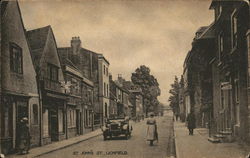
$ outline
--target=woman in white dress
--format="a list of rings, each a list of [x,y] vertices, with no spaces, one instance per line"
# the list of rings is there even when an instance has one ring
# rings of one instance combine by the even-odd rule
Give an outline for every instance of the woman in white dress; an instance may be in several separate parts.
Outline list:
[[[150,117],[147,121],[147,141],[150,141],[150,146],[153,146],[153,143],[156,139],[158,142],[158,138],[157,127],[156,120],[154,118],[154,113],[150,113]]]

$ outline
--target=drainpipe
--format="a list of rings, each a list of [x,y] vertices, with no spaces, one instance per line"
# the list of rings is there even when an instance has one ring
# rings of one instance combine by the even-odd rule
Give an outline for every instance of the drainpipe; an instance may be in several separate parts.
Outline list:
[[[247,39],[248,53],[248,57],[250,54],[250,28],[249,28],[246,34]],[[248,100],[248,126],[250,122],[250,100]],[[250,127],[248,127],[248,138],[250,138]],[[250,94],[249,90],[250,91],[247,87],[247,93],[248,97]],[[250,67],[250,62],[248,59],[248,67]],[[248,78],[250,77],[249,70],[248,71]],[[249,80],[250,79],[248,79],[248,83],[246,84],[250,85]],[[250,15],[249,16],[250,18]]]
[[[36,76],[37,87],[38,91],[39,107],[39,112],[40,116],[39,114],[40,118],[39,116],[40,126],[39,124],[40,128],[40,140],[39,145],[42,146],[43,144],[42,140],[43,142],[43,110],[42,97],[42,93],[41,88],[42,88],[40,80],[40,69],[38,66],[36,73],[37,73]]]

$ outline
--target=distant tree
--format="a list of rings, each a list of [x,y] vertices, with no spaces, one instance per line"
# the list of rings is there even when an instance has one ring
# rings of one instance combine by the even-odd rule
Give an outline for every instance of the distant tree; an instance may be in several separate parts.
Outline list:
[[[158,81],[157,80],[154,76],[150,74],[150,68],[144,65],[141,65],[140,67],[136,69],[134,73],[132,73],[131,80],[135,85],[139,85],[141,87],[144,99],[144,105],[146,112],[146,116],[147,114],[147,113],[153,111],[157,111],[159,103],[159,102],[157,98],[160,94],[160,90]]]
[[[170,95],[171,94],[168,100],[170,102],[170,106],[172,107],[174,114],[179,114],[179,100],[180,86],[182,85],[179,85],[183,83],[180,83],[184,81],[180,80],[182,81],[179,83],[178,78],[179,77],[175,76],[174,82],[175,83],[171,84],[171,89],[169,91]]]

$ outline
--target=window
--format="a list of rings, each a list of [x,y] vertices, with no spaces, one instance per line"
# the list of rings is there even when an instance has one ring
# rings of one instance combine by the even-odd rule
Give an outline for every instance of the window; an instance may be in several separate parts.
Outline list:
[[[92,103],[92,91],[89,90],[88,93],[88,102],[91,103]]]
[[[10,43],[10,67],[11,71],[17,73],[22,74],[23,72],[23,64],[22,51],[21,47],[20,47],[17,45],[13,43]]]
[[[106,96],[106,83],[104,83],[104,96]]]
[[[38,105],[37,104],[33,104],[32,109],[32,117],[33,115],[32,120],[32,124],[37,125],[38,125]]]
[[[223,33],[220,33],[218,38],[218,42],[219,54],[219,60],[220,62],[222,58],[222,54],[224,50],[224,48],[223,44],[224,46]]]
[[[107,98],[109,95],[109,85],[107,83]]]
[[[71,128],[76,127],[76,110],[70,109],[69,108],[68,112],[67,116],[68,114],[67,119],[68,117],[67,121],[68,119],[68,127]]]
[[[54,81],[58,81],[58,69],[60,69],[56,66],[51,64],[48,64],[47,67],[47,78]]]
[[[232,17],[232,48],[235,48],[237,45],[237,19],[235,13]]]
[[[91,110],[85,110],[85,127],[91,127],[92,125],[92,115]]]
[[[108,68],[106,68],[106,74],[108,77]]]
[[[105,70],[106,72],[105,64],[103,70],[105,76]]]

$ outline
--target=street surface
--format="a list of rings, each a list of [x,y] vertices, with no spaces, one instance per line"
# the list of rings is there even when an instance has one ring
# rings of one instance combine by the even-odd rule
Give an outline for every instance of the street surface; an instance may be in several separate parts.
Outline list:
[[[173,122],[172,118],[173,118],[171,114],[166,114],[162,117],[156,117],[158,127],[159,143],[155,142],[153,146],[149,146],[149,142],[147,142],[145,138],[146,136],[146,120],[136,123],[132,123],[133,129],[131,138],[127,140],[121,137],[119,138],[113,138],[110,140],[103,141],[103,136],[99,136],[82,142],[60,150],[49,153],[45,155],[40,156],[40,158],[87,158],[100,157],[105,158],[103,157],[114,158],[165,158],[176,155],[175,154],[173,134]]]

